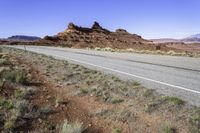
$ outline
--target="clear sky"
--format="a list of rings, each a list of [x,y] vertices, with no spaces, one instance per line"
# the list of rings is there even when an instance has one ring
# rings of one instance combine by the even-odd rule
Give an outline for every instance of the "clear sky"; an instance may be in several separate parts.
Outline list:
[[[104,27],[108,29],[113,31],[118,28],[123,28],[132,33],[135,33],[141,35],[145,38],[180,38],[185,37],[192,34],[200,33],[200,0],[0,0],[0,38],[9,36],[14,35],[31,35],[38,36],[42,37],[46,35],[54,35],[58,32],[63,31],[67,26],[69,22],[73,22],[78,25],[89,27],[93,24],[93,21],[97,21]]]

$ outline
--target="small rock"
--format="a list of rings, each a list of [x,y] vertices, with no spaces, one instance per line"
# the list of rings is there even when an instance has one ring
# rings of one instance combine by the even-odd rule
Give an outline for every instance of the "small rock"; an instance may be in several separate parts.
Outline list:
[[[55,106],[56,109],[59,105],[59,103],[56,103]]]
[[[10,70],[10,68],[8,67],[0,67],[0,73],[2,73],[2,72]]]
[[[73,85],[75,83],[71,82],[67,82],[66,85]]]
[[[47,99],[51,99],[51,96],[49,95],[48,94]]]
[[[42,119],[40,117],[38,120],[39,123],[42,123]]]

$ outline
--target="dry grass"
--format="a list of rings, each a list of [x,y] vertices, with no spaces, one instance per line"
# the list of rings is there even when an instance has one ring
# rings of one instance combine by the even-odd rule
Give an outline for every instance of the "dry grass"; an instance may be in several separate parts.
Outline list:
[[[127,52],[132,53],[147,54],[162,55],[178,56],[182,56],[193,57],[200,57],[200,55],[196,53],[181,52],[177,52],[173,50],[167,51],[167,52],[159,50],[151,50],[153,51],[149,50],[138,50],[130,48],[128,49],[113,49],[109,47],[103,48],[102,48],[97,47],[93,49],[99,51],[103,51],[118,52]]]
[[[65,120],[60,129],[60,133],[82,133],[83,131],[82,123],[75,121],[77,122],[71,123],[70,123],[66,120]]]

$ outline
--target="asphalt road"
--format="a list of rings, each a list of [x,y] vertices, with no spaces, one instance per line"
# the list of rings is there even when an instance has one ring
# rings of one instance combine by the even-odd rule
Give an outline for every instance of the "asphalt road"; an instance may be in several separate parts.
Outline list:
[[[99,70],[104,72],[113,74],[123,79],[128,80],[135,80],[140,82],[144,86],[151,89],[155,89],[158,92],[167,95],[173,96],[177,96],[185,100],[194,105],[200,106],[200,58],[182,57],[156,55],[137,54],[129,53],[106,52],[87,50],[74,49],[53,47],[35,46],[26,46],[26,50],[34,52],[52,56],[56,58],[70,61],[74,63],[83,65],[89,68]],[[24,46],[11,46],[20,49],[24,49]]]

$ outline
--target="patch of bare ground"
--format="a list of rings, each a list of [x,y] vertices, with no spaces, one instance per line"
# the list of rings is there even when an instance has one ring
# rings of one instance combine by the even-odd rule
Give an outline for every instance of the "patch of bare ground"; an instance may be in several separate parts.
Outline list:
[[[34,94],[28,97],[28,101],[36,107],[35,111],[40,113],[33,118],[32,119],[27,129],[21,128],[12,129],[27,132],[40,132],[36,129],[41,129],[41,132],[59,132],[63,133],[67,131],[74,133],[70,130],[76,130],[77,132],[90,133],[128,133],[155,132],[172,133],[177,132],[179,133],[200,132],[200,112],[198,108],[190,105],[178,98],[174,97],[164,96],[157,94],[154,90],[150,90],[143,87],[138,83],[133,81],[124,81],[114,76],[105,74],[94,70],[90,70],[82,66],[77,65],[64,61],[41,55],[8,48],[3,48],[3,53],[9,53],[9,58],[14,66],[25,69],[29,76],[28,82],[24,85],[19,85],[35,88]],[[12,89],[6,88],[11,99],[12,95],[14,95]],[[5,132],[5,121],[1,129]]]

